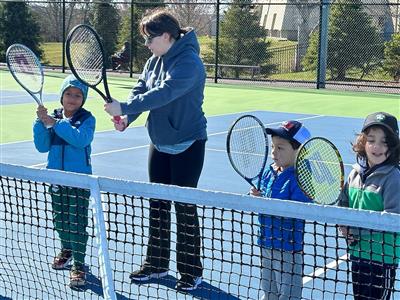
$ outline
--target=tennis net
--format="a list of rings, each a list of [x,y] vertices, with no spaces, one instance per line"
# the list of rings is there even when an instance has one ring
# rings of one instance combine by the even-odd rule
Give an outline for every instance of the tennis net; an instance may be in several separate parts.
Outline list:
[[[42,170],[0,163],[1,192],[0,211],[0,299],[169,299],[258,299],[262,298],[261,262],[266,256],[258,244],[258,231],[266,228],[259,223],[259,213],[273,216],[270,230],[278,230],[282,236],[300,234],[303,250],[301,266],[302,299],[353,299],[351,264],[348,258],[348,246],[339,231],[339,225],[348,226],[360,241],[382,249],[381,253],[363,253],[377,260],[383,259],[387,263],[395,263],[399,258],[399,246],[396,242],[397,232],[400,232],[400,215],[322,206],[219,192],[129,181],[49,170]],[[171,247],[170,271],[167,277],[139,284],[130,280],[129,276],[132,271],[139,269],[146,256],[149,227],[150,199],[160,199],[196,205],[200,223],[201,241],[201,257],[203,268],[203,283],[194,291],[183,293],[174,288],[178,278],[176,252],[177,231],[176,214],[172,204]],[[62,247],[54,225],[54,216],[51,203],[53,194],[49,189],[56,186],[90,190],[91,196],[88,210],[87,243],[85,265],[87,284],[79,289],[68,288],[69,271],[54,270],[51,266],[54,257]],[[274,274],[295,274],[294,268],[273,253],[270,268]],[[400,298],[400,281],[398,273],[391,293],[394,300]],[[305,225],[303,233],[302,226],[290,232],[284,222],[294,222],[293,217]],[[272,282],[277,283],[280,279],[275,277]]]

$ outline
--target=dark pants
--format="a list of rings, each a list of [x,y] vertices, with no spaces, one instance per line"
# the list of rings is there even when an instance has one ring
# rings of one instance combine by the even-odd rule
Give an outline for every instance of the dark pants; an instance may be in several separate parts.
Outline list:
[[[153,145],[150,145],[149,158],[149,171],[150,181],[154,183],[160,183],[188,187],[196,187],[203,167],[205,148],[205,141],[195,141],[186,151],[176,155],[172,155],[160,152],[155,149]],[[200,251],[201,241],[198,216],[196,206],[192,205],[175,202],[175,206],[177,225],[177,244],[176,248],[177,264],[177,269],[181,275],[202,276],[202,265],[200,259]],[[150,218],[149,239],[147,251],[147,256],[144,265],[146,267],[150,267],[160,272],[168,270],[169,266],[170,252],[171,202],[154,199],[150,199]]]
[[[72,256],[74,260],[74,264],[82,265],[84,264],[88,235],[86,228],[88,224],[88,209],[90,192],[88,190],[58,186],[51,186],[49,191],[52,199],[53,223],[61,241],[62,248],[67,249],[72,251]]]
[[[353,294],[355,300],[363,300],[382,299],[389,300],[393,289],[396,275],[396,269],[397,265],[385,264],[368,260],[351,257],[352,267]]]

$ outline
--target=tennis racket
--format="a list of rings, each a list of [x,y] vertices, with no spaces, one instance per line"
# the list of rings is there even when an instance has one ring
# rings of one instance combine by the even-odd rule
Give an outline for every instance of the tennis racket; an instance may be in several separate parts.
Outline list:
[[[9,70],[12,75],[19,85],[27,91],[36,102],[39,105],[43,105],[42,98],[42,94],[44,78],[43,69],[41,64],[37,56],[27,47],[21,44],[13,44],[7,49],[6,56],[6,62]]]
[[[66,42],[66,55],[71,71],[78,80],[95,90],[107,103],[111,103],[112,99],[108,87],[105,62],[106,58],[101,40],[98,34],[91,26],[82,24],[74,27],[68,35]],[[105,94],[98,87],[101,82],[103,82]],[[120,117],[115,115],[114,120],[119,121]]]
[[[342,159],[340,153],[333,143],[326,139],[321,137],[315,137],[302,144],[297,154],[295,165],[297,182],[304,193],[316,203],[330,205],[336,203],[344,184],[344,168]]]
[[[252,186],[258,190],[260,189],[261,180],[267,159],[269,147],[269,142],[267,133],[263,124],[259,119],[251,115],[244,115],[240,117],[233,123],[228,132],[226,144],[227,152],[230,162],[235,171],[242,177]],[[258,180],[255,186],[254,182],[255,178]]]

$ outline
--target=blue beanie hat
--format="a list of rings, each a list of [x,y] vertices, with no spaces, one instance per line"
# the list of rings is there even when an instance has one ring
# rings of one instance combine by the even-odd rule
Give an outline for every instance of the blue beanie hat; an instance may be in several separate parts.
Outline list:
[[[60,100],[62,105],[62,101],[63,95],[66,89],[70,87],[74,87],[80,89],[82,93],[83,97],[82,107],[85,102],[87,98],[88,90],[88,86],[82,83],[76,79],[73,75],[69,75],[69,76],[65,78],[61,86],[60,95],[61,99]]]

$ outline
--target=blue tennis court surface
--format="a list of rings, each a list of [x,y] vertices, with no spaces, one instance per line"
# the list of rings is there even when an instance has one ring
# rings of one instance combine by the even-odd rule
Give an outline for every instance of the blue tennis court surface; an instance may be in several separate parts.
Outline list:
[[[26,92],[22,90],[23,91],[13,91],[1,90],[0,105],[10,105],[19,104],[30,103],[34,103],[34,99]],[[50,102],[59,100],[59,94],[43,94],[42,97],[43,101]]]
[[[145,127],[132,127],[123,132],[111,131],[97,132],[92,146],[92,155],[93,173],[96,175],[148,182],[147,169],[147,163],[149,138]],[[208,117],[208,141],[206,145],[206,157],[203,171],[199,184],[199,188],[240,193],[246,193],[249,188],[248,184],[234,172],[228,160],[225,149],[226,137],[230,125],[242,113]],[[266,126],[278,126],[283,120],[295,119],[304,123],[310,130],[313,136],[323,136],[332,141],[338,148],[342,155],[347,168],[355,161],[349,145],[354,139],[355,135],[361,128],[363,120],[359,119],[314,115],[282,113],[275,113],[262,111],[250,112],[260,118]],[[31,140],[22,142],[5,144],[0,145],[1,154],[1,162],[28,166],[45,167],[46,154],[37,153]]]
[[[147,171],[147,162],[149,138],[145,127],[132,127],[123,132],[111,131],[97,132],[92,147],[93,174],[97,175],[123,179],[148,182]],[[344,283],[335,285],[336,281],[350,282],[344,250],[338,254],[334,248],[346,249],[345,245],[329,245],[329,249],[322,249],[311,245],[327,242],[321,240],[326,235],[334,237],[336,232],[322,232],[321,235],[306,234],[305,265],[303,282],[304,286],[303,297],[307,299],[334,299],[334,294],[324,291],[334,291],[343,296],[351,294],[350,287]],[[199,184],[199,188],[245,194],[249,189],[249,185],[233,171],[228,160],[225,149],[226,136],[230,124],[240,115],[244,113],[208,117],[208,138],[204,168]],[[258,117],[266,126],[277,127],[283,120],[294,119],[303,122],[313,135],[326,137],[336,145],[342,155],[347,176],[355,160],[350,144],[362,126],[362,119],[317,115],[282,113],[275,113],[263,111],[249,112]],[[204,274],[203,288],[189,294],[182,294],[183,299],[199,298],[220,299],[238,299],[245,298],[258,299],[260,286],[259,280],[248,281],[252,272],[260,272],[258,261],[254,266],[246,268],[242,264],[248,265],[253,262],[242,262],[239,258],[231,264],[226,265],[218,259],[216,269],[224,270],[229,265],[229,272],[211,272]],[[1,162],[36,167],[45,167],[46,155],[36,152],[32,141],[0,144]],[[176,298],[174,287],[176,278],[171,275],[165,279],[134,286],[128,278],[114,278],[128,289],[137,289],[139,294],[155,294],[161,299]],[[127,272],[132,271],[132,265],[139,265],[143,254],[143,236],[146,232],[132,236],[132,244],[129,248],[128,255],[121,253],[117,260],[122,262]],[[83,293],[79,294],[82,299],[89,299],[102,293],[101,289],[96,289],[94,284]],[[203,238],[204,249],[215,247],[210,239]],[[212,259],[205,252],[203,264],[214,264]],[[88,280],[94,283],[100,280],[93,276]],[[306,266],[319,265],[318,271]],[[159,284],[166,288],[161,292],[157,288]],[[235,240],[234,227],[230,238]],[[225,223],[220,226],[229,229],[229,225]],[[328,251],[319,257],[319,251]],[[127,299],[123,295],[119,295],[119,299]],[[172,264],[171,269],[176,271],[176,266]],[[111,242],[110,247],[119,247]],[[46,246],[57,248],[57,244]],[[250,227],[249,235],[253,234]],[[134,253],[142,254],[135,257]],[[171,232],[176,232],[174,226]],[[257,246],[248,250],[253,251]],[[229,253],[230,249],[223,249]],[[259,256],[256,249],[255,256]],[[173,250],[171,256],[176,255]],[[203,231],[206,237],[208,232]],[[49,277],[42,280],[51,280]],[[0,283],[0,296],[2,289]],[[331,263],[329,268],[324,268]],[[349,295],[347,299],[353,299]],[[48,228],[43,230],[52,231]],[[338,262],[339,257],[343,260]]]

